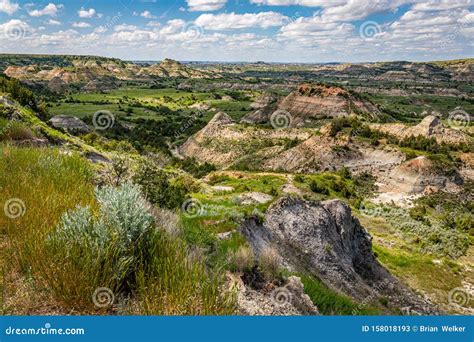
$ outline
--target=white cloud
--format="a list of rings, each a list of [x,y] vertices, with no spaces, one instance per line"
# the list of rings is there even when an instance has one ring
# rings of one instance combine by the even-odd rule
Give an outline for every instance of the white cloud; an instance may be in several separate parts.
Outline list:
[[[260,5],[277,6],[284,6],[295,5],[307,7],[321,7],[322,9],[321,16],[326,17],[326,20],[337,21],[346,21],[362,19],[372,14],[387,11],[392,11],[402,5],[410,3],[418,2],[421,0],[250,0],[252,3]]]
[[[93,32],[99,34],[107,32],[109,30],[105,27],[103,26],[99,26],[95,28]]]
[[[294,5],[310,7],[326,7],[342,5],[347,3],[347,0],[334,0],[330,1],[326,0],[250,0],[250,2],[256,4],[260,5],[275,6],[287,6]]]
[[[9,0],[0,0],[0,12],[3,12],[9,14],[7,15],[11,15],[15,13],[20,7],[17,3],[13,3]]]
[[[160,27],[161,25],[161,23],[157,21],[151,21],[147,23],[146,26],[151,27]]]
[[[114,31],[131,31],[139,29],[135,25],[119,24],[121,25],[117,25],[114,27]]]
[[[44,9],[38,10],[33,10],[28,12],[29,15],[34,17],[45,16],[45,15],[52,16],[56,16],[58,12],[58,11],[64,7],[61,3],[57,5],[53,3],[50,3],[43,8]]]
[[[227,0],[186,0],[187,3],[190,11],[213,11],[218,10],[224,7],[224,6],[227,2]]]
[[[0,25],[0,42],[4,38],[15,40],[26,37],[27,33],[34,31],[26,22],[21,20],[17,19],[13,19]]]
[[[70,54],[81,53],[107,55],[130,59],[159,59],[166,57],[193,60],[232,60],[303,61],[307,62],[336,61],[419,60],[464,58],[472,55],[472,43],[474,15],[464,1],[451,1],[365,0],[354,1],[350,0],[249,0],[255,4],[268,5],[300,5],[314,8],[313,15],[290,19],[278,11],[241,14],[223,12],[200,14],[194,22],[180,19],[154,21],[150,19],[135,25],[122,24],[117,20],[102,23],[103,26],[91,26],[86,23],[76,22],[73,29],[51,33],[47,30],[28,28],[21,44],[5,37],[0,30],[0,44],[2,51],[16,53],[61,53]],[[364,20],[379,20],[380,32],[369,39],[362,37],[359,28]],[[373,13],[394,11],[403,3],[410,4],[409,9],[385,21],[385,17],[369,18]],[[20,32],[25,32],[26,23],[19,20],[9,23],[9,32],[18,32],[10,28],[20,27]],[[227,3],[221,1],[194,1],[195,9],[198,3],[208,6]],[[61,22],[46,17],[39,25],[49,24],[51,28]],[[254,28],[264,28],[280,27],[276,34],[271,30],[248,30]],[[82,10],[92,17],[99,15],[87,8]],[[25,10],[32,11],[31,6],[24,5]],[[135,14],[140,17],[144,12],[140,11]],[[93,27],[83,31],[82,27]],[[4,23],[0,28],[6,29]]]
[[[272,12],[262,12],[258,13],[248,13],[244,14],[226,13],[216,15],[212,14],[203,14],[195,20],[196,24],[210,30],[217,30],[238,29],[256,27],[266,28],[283,25],[288,18],[280,13]]]
[[[147,19],[155,19],[156,17],[157,16],[152,15],[150,11],[147,10],[143,12],[139,15]]]
[[[77,12],[80,18],[92,18],[97,16],[98,18],[102,17],[102,14],[98,13],[97,12],[94,8],[86,9],[82,8]]]
[[[185,21],[181,19],[174,19],[169,21],[168,21],[166,26],[162,28],[159,32],[162,35],[168,35],[175,34],[175,33],[183,31],[186,25]]]
[[[79,28],[88,28],[92,26],[89,23],[85,22],[75,22],[71,25],[74,27]]]
[[[414,5],[410,10],[419,11],[434,11],[449,10],[461,8],[465,8],[469,7],[473,5],[473,0],[436,0],[438,1],[425,2],[421,2]]]
[[[322,44],[332,40],[334,42],[344,39],[349,39],[354,33],[354,26],[348,23],[332,22],[325,21],[323,17],[308,17],[304,18],[302,17],[282,27],[278,37],[283,40],[294,42],[299,42],[302,44],[310,46]]]
[[[56,20],[50,19],[46,22],[48,25],[55,26],[61,25],[61,22],[60,22]]]
[[[415,1],[413,0],[349,0],[344,4],[336,6],[329,6],[322,11],[322,16],[326,18],[326,20],[336,21],[349,21],[363,19],[374,13],[392,11],[405,4],[413,2]]]

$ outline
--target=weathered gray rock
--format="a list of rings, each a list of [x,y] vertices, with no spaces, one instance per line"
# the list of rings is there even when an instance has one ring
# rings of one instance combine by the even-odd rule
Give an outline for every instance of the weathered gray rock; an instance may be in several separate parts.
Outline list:
[[[433,313],[437,310],[429,303],[415,295],[390,274],[376,259],[372,251],[371,237],[360,224],[357,218],[352,216],[350,208],[344,203],[338,200],[332,200],[319,203],[292,197],[283,197],[270,206],[266,213],[264,222],[256,218],[247,220],[241,227],[242,233],[246,236],[257,255],[266,248],[274,248],[280,254],[284,266],[292,271],[310,274],[320,279],[331,288],[360,301],[370,298],[375,301],[379,297],[384,296],[396,307],[412,307],[411,312]]]
[[[287,281],[283,286],[263,289],[259,290],[253,289],[244,283],[239,276],[228,273],[227,276],[230,282],[230,287],[236,290],[237,298],[237,305],[241,315],[265,315],[280,316],[303,315],[318,315],[319,311],[314,305],[309,297],[304,291],[304,287],[300,279],[295,276],[290,276]]]
[[[91,131],[89,127],[83,121],[78,118],[70,116],[64,115],[57,115],[50,119],[49,121],[54,128],[60,128],[72,133],[87,133]]]

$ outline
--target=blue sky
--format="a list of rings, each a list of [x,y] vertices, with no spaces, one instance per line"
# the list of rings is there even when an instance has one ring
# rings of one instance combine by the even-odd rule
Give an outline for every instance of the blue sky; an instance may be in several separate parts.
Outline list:
[[[132,60],[159,60],[167,57],[181,60],[299,62],[354,62],[398,60],[435,60],[473,57],[474,17],[473,0],[275,0],[151,0],[30,1],[0,0],[0,53],[23,53],[93,54]]]

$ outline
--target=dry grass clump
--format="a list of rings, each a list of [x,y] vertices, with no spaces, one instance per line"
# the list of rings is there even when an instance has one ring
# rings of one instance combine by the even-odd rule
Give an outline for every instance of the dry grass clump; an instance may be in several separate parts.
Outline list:
[[[241,272],[247,271],[251,269],[253,266],[255,261],[255,257],[253,252],[249,247],[245,246],[240,246],[237,250],[233,255],[233,262],[235,265],[237,270]]]
[[[261,252],[259,256],[259,265],[261,270],[267,279],[271,281],[278,278],[280,274],[281,259],[279,254],[275,248],[267,246]]]

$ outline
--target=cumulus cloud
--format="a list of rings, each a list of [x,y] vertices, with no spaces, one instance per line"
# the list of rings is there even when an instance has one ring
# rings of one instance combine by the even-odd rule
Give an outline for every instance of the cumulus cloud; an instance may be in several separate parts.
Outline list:
[[[13,3],[9,0],[0,0],[0,12],[3,12],[9,14],[7,15],[11,15],[15,13],[20,7],[17,3]]]
[[[50,19],[45,23],[52,26],[56,26],[61,25],[61,22],[60,22],[56,20]]]
[[[324,0],[250,0],[250,2],[256,4],[260,5],[275,6],[288,6],[293,5],[311,7],[317,7],[336,6],[346,4],[348,0],[334,0],[330,1]]]
[[[85,22],[74,22],[72,25],[73,27],[78,28],[88,28],[92,26],[89,23]]]
[[[0,43],[3,39],[12,40],[17,40],[21,38],[24,38],[27,34],[32,32],[33,30],[27,23],[21,20],[17,19],[13,19],[0,25]]]
[[[147,10],[143,12],[139,15],[142,17],[148,19],[154,19],[157,17],[153,15],[152,15],[150,11]]]
[[[148,22],[146,26],[151,27],[160,27],[161,25],[161,23],[157,21],[152,21]]]
[[[227,2],[227,0],[186,0],[187,3],[190,11],[213,11],[218,10],[224,7],[224,6]]]
[[[304,18],[302,17],[282,27],[279,34],[279,38],[283,40],[298,41],[307,45],[316,45],[327,42],[329,40],[335,41],[342,38],[347,40],[354,32],[354,26],[348,23],[330,22],[324,20],[324,18],[318,17],[312,17]]]
[[[28,14],[33,17],[46,16],[56,16],[60,9],[61,9],[65,6],[61,4],[57,5],[53,3],[50,3],[47,5],[42,9],[38,10],[34,10],[28,11]]]
[[[94,8],[87,9],[81,8],[77,13],[80,18],[92,18],[97,16],[98,18],[102,17],[102,14],[98,13],[97,12]]]
[[[220,30],[237,29],[257,27],[266,28],[283,25],[288,18],[280,13],[272,12],[261,12],[259,13],[248,13],[244,14],[226,13],[216,15],[212,14],[204,14],[198,17],[195,21],[196,24],[210,30]]]
[[[119,24],[121,25],[117,25],[114,27],[114,31],[130,31],[137,30],[138,28],[137,26],[133,25],[123,24]]]
[[[437,1],[425,2],[421,2],[414,5],[411,9],[415,11],[434,11],[449,10],[461,8],[465,8],[469,7],[473,5],[473,0],[439,0]]]
[[[9,32],[29,32],[21,43],[5,38],[0,30],[0,45],[5,52],[67,53],[82,53],[107,55],[125,58],[137,58],[178,57],[182,59],[231,60],[316,61],[366,61],[403,59],[408,60],[462,58],[472,55],[472,44],[474,13],[464,0],[439,1],[377,0],[334,0],[330,1],[314,0],[250,0],[253,4],[282,6],[295,5],[314,7],[314,13],[305,17],[289,18],[275,10],[256,13],[239,13],[227,12],[199,14],[193,22],[177,18],[161,22],[150,20],[129,25],[115,20],[89,30],[81,30],[89,24],[80,21],[73,24],[74,29],[52,32],[59,21],[47,18],[41,22],[50,26],[43,30],[30,28],[22,21],[9,22]],[[220,0],[196,1],[188,0],[188,10],[199,10],[199,5],[212,7],[211,11],[227,2]],[[364,21],[378,21],[378,33],[367,39],[361,33]],[[373,13],[394,11],[402,5],[408,5],[387,20],[382,17],[370,17]],[[89,17],[97,17],[97,12],[81,8]],[[147,17],[153,13],[135,12],[135,16]],[[26,10],[32,12],[33,8],[25,5]],[[42,6],[35,9],[43,12]],[[12,30],[15,25],[21,29]]]

